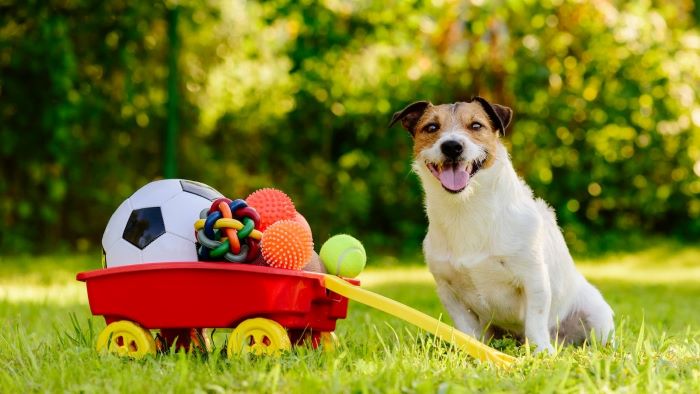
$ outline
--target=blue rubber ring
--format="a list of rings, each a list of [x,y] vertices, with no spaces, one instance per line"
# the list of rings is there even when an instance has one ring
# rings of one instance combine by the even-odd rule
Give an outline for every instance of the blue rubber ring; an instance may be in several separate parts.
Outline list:
[[[241,208],[243,208],[248,207],[247,203],[243,200],[241,199],[237,199],[228,204],[232,212],[234,212]]]
[[[204,225],[204,231],[206,236],[211,239],[215,239],[214,226],[215,222],[222,217],[222,213],[218,211],[214,211],[216,212],[211,213],[207,218]]]

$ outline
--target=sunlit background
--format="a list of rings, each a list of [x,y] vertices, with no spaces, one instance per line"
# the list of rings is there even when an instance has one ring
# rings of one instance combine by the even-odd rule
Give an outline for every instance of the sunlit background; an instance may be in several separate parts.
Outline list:
[[[414,100],[427,99],[435,103],[464,100],[478,94],[515,109],[515,119],[505,138],[517,169],[534,190],[554,206],[568,243],[575,253],[606,250],[660,235],[694,241],[700,234],[700,41],[698,4],[691,1],[347,1],[155,1],[52,1],[0,2],[0,246],[3,254],[67,251],[96,252],[107,220],[122,200],[148,181],[164,177],[180,177],[206,182],[230,197],[243,197],[256,188],[274,186],[286,191],[311,224],[317,246],[333,233],[347,232],[363,240],[371,251],[397,255],[418,253],[426,227],[418,181],[410,171],[411,138],[403,129],[386,127],[392,113]]]
[[[258,1],[226,0],[0,0],[0,392],[163,392],[700,392],[700,73],[700,0],[425,0],[280,0]],[[392,114],[417,99],[441,103],[468,99],[477,94],[514,109],[514,120],[504,139],[519,175],[554,208],[579,271],[599,289],[615,312],[615,346],[564,347],[555,358],[530,356],[527,347],[496,340],[489,344],[521,359],[515,369],[499,370],[475,363],[409,324],[354,301],[335,329],[340,346],[331,354],[301,347],[279,358],[219,359],[219,348],[206,356],[181,352],[132,363],[95,352],[96,335],[106,326],[102,316],[92,316],[85,284],[75,280],[76,273],[100,268],[101,237],[110,217],[124,199],[151,180],[175,177],[205,182],[232,198],[242,198],[262,186],[286,190],[312,227],[317,252],[331,234],[346,232],[365,242],[368,266],[360,276],[361,286],[452,324],[436,293],[434,280],[422,261],[420,245],[427,229],[420,184],[410,169],[412,137],[400,127],[387,128]],[[192,288],[181,289],[197,301],[226,310],[230,300],[240,296],[232,280],[231,296],[208,300]],[[132,288],[122,290],[142,297],[145,306],[149,297]],[[114,302],[127,299],[115,290]]]

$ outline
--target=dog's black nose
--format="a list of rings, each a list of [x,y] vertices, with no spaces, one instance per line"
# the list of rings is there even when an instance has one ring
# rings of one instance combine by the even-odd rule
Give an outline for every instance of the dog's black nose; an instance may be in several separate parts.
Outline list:
[[[453,140],[449,140],[441,143],[441,151],[447,158],[452,159],[456,159],[463,153],[463,148],[462,144],[457,141]]]

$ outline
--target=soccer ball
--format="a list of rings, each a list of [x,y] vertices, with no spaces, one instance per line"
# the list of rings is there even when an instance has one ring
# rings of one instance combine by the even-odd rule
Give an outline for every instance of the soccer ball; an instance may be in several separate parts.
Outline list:
[[[152,181],[138,190],[121,204],[110,218],[102,238],[103,252],[103,263],[108,267],[157,262],[198,261],[194,225],[202,210],[209,207],[215,199],[223,197],[218,191],[202,183],[178,179]]]

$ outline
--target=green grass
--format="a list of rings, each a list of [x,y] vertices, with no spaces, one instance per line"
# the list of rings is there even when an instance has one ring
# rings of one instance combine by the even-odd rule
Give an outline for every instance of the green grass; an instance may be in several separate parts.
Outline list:
[[[617,338],[614,347],[565,347],[554,357],[528,355],[528,349],[501,343],[505,351],[519,357],[518,365],[508,370],[501,370],[475,361],[401,321],[352,302],[348,318],[338,323],[339,346],[334,354],[299,348],[279,358],[241,358],[227,360],[215,353],[207,358],[181,353],[134,361],[99,355],[93,349],[96,333],[104,327],[104,321],[90,316],[83,284],[74,280],[74,272],[99,267],[99,257],[74,256],[31,258],[0,258],[0,392],[62,391],[153,392],[466,392],[700,392],[700,248],[663,242],[646,250],[578,261],[580,268],[602,291],[616,312]],[[365,287],[417,308],[436,317],[445,313],[436,297],[430,274],[416,261],[413,265],[392,267],[390,263],[378,264],[381,268],[369,269],[361,276]]]

